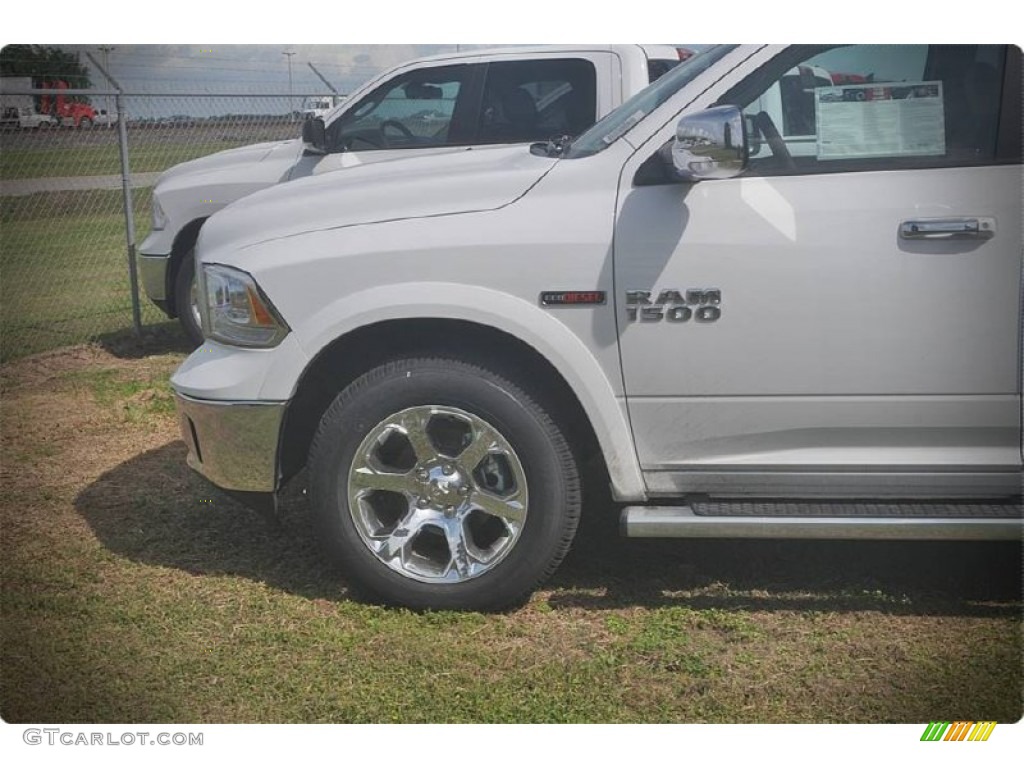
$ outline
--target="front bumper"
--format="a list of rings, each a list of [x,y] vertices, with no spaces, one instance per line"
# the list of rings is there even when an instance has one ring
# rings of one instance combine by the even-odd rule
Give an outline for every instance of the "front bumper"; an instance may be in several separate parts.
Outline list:
[[[170,266],[174,237],[174,233],[167,229],[151,231],[139,247],[137,261],[141,283],[148,298],[160,306],[165,306],[169,298],[168,271]]]
[[[167,303],[167,273],[170,262],[170,256],[164,256],[140,254],[137,260],[141,282],[144,290],[148,298],[159,305]]]
[[[281,402],[200,400],[175,393],[182,437],[188,449],[187,464],[222,489],[233,491],[272,493],[278,489],[278,453],[282,426],[287,403]]]

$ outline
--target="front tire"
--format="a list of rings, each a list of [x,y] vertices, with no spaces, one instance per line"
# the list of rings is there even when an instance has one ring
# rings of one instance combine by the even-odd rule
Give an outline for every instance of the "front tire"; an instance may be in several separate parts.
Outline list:
[[[559,427],[529,395],[499,373],[458,360],[443,358],[414,358],[391,362],[368,372],[340,393],[322,419],[310,452],[310,488],[313,511],[324,545],[357,587],[388,603],[419,609],[497,610],[519,603],[552,574],[569,549],[580,515],[580,481],[573,455]]]
[[[195,269],[195,261],[194,250],[190,249],[182,258],[175,281],[175,303],[180,323],[191,342],[196,346],[201,345],[204,340],[199,313]]]

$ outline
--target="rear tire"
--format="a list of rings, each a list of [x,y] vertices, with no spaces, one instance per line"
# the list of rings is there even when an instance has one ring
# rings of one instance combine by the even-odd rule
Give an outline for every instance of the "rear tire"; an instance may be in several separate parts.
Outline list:
[[[340,393],[322,418],[309,454],[311,504],[322,543],[358,588],[386,602],[416,609],[496,610],[520,603],[552,573],[567,553],[579,521],[581,501],[580,481],[574,457],[559,427],[527,393],[495,371],[449,358],[410,358],[387,363],[365,374]]]
[[[175,281],[175,304],[180,322],[187,336],[197,346],[201,345],[204,340],[198,310],[196,287],[194,249],[190,249],[182,258]]]

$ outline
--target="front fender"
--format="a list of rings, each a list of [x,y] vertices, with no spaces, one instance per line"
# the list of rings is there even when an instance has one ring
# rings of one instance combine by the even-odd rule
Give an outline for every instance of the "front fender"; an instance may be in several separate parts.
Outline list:
[[[632,500],[644,499],[645,490],[622,397],[612,382],[620,381],[617,370],[610,375],[580,337],[552,314],[519,297],[475,285],[441,282],[427,283],[417,282],[373,287],[344,296],[304,319],[301,325],[293,330],[307,357],[312,360],[332,342],[358,329],[386,321],[425,319],[459,320],[489,327],[511,335],[531,347],[554,367],[577,396],[593,428],[603,453],[616,498]],[[266,399],[285,399],[292,396],[299,379],[281,370],[281,377],[269,376],[259,396]],[[603,307],[568,310],[578,312],[609,310]]]

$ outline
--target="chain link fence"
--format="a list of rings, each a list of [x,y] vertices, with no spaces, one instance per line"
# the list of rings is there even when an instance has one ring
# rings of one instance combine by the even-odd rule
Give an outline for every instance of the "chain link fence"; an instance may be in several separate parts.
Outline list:
[[[73,119],[42,121],[36,118],[41,91],[5,92],[5,104],[14,96],[36,100],[34,108],[6,109],[0,137],[0,361],[89,340],[135,327],[129,260],[150,229],[152,188],[161,172],[179,163],[230,148],[261,142],[297,138],[301,132],[301,111],[314,100],[304,95],[141,95],[89,93],[90,110],[76,127]],[[137,297],[140,325],[147,326],[168,322],[166,317],[142,295]],[[126,141],[130,192],[123,187],[121,143]],[[126,201],[134,227],[135,243],[130,242]]]

